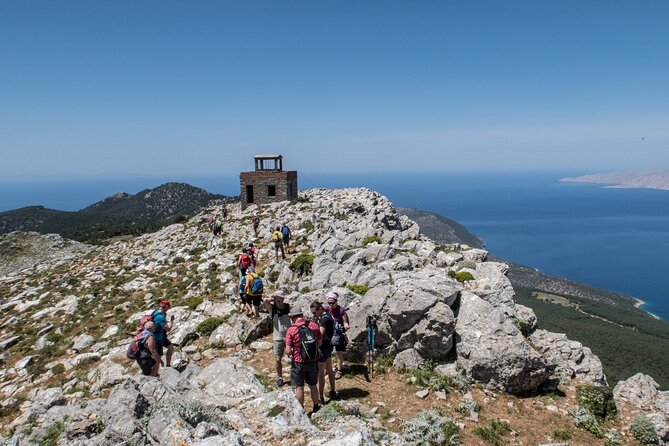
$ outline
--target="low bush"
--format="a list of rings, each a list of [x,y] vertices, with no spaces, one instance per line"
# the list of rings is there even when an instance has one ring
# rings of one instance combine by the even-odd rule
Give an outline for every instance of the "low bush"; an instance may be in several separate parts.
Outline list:
[[[464,399],[459,402],[455,409],[457,412],[467,416],[474,412],[479,412],[481,409],[481,405],[476,401],[472,399]]]
[[[476,264],[474,261],[468,260],[462,260],[457,263],[456,267],[457,271],[465,268],[475,270],[476,268]]]
[[[199,296],[194,296],[189,298],[185,301],[190,310],[195,310],[199,305],[203,303],[203,298]]]
[[[366,293],[369,289],[370,288],[366,285],[362,285],[351,284],[347,285],[347,288],[357,294],[362,295],[366,294]]]
[[[444,416],[441,411],[433,409],[421,412],[417,417],[403,422],[402,427],[404,432],[403,437],[407,444],[414,446],[458,446],[461,444],[459,440],[459,428],[452,420]]]
[[[57,375],[62,373],[65,371],[65,367],[64,364],[56,364],[51,368],[51,372],[55,375]]]
[[[366,246],[372,243],[376,243],[380,244],[383,243],[381,238],[380,237],[376,235],[371,235],[373,236],[368,236],[363,239],[362,244],[364,246]]]
[[[658,436],[654,425],[648,417],[641,415],[633,418],[630,427],[630,431],[636,440],[642,445],[654,445],[658,444]]]
[[[301,253],[289,266],[292,271],[296,273],[301,275],[306,274],[310,274],[313,264],[315,257],[308,253]]]
[[[510,427],[507,422],[499,420],[492,420],[488,427],[477,427],[472,430],[472,432],[494,446],[502,446],[504,442],[501,437],[507,433],[511,431]]]
[[[41,446],[55,446],[58,442],[58,440],[63,433],[65,429],[63,422],[59,421],[50,425],[44,434],[39,438],[38,445]]]
[[[616,415],[616,407],[613,398],[613,393],[611,387],[603,387],[587,385],[581,385],[576,387],[577,405],[586,409],[601,421],[611,418]]]
[[[578,406],[577,408],[568,412],[574,417],[574,421],[576,426],[585,430],[600,438],[603,436],[601,425],[597,417],[592,414],[589,410],[583,407]]]
[[[268,280],[274,283],[277,282],[278,279],[280,275],[280,272],[278,271],[272,271],[268,276]]]
[[[562,441],[570,440],[572,436],[570,432],[566,430],[558,429],[554,431],[553,431],[551,435],[554,439]]]
[[[198,333],[204,336],[208,336],[212,334],[214,330],[224,322],[224,319],[217,317],[211,317],[199,323],[196,329]]]

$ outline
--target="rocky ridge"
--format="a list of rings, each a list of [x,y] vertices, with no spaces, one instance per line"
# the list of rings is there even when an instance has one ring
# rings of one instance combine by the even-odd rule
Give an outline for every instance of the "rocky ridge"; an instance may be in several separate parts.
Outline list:
[[[230,219],[224,226],[224,238],[212,238],[203,225],[207,213],[132,240],[94,248],[75,257],[46,262],[0,278],[4,319],[0,325],[0,391],[5,411],[19,414],[5,426],[13,433],[12,444],[41,440],[57,425],[60,444],[239,444],[404,444],[401,436],[382,427],[377,418],[352,418],[342,425],[312,424],[289,390],[270,390],[243,361],[261,347],[257,341],[271,331],[268,318],[252,321],[240,315],[237,304],[236,258],[250,231],[249,217],[257,211],[261,217],[260,240],[269,240],[272,227],[285,221],[293,226],[293,251],[314,256],[311,273],[299,274],[287,262],[273,263],[272,253],[261,244],[259,264],[269,289],[285,289],[289,303],[304,307],[331,289],[338,290],[343,305],[350,307],[350,360],[363,358],[366,350],[365,321],[370,314],[378,317],[377,347],[381,354],[394,356],[394,367],[410,369],[437,362],[436,370],[457,380],[478,382],[488,390],[522,394],[556,383],[555,379],[606,385],[600,362],[586,347],[561,335],[537,330],[533,311],[514,302],[506,264],[488,261],[486,251],[458,244],[439,244],[421,235],[419,225],[398,214],[385,197],[367,189],[330,190],[319,189],[302,192],[299,203],[281,203],[240,211],[239,206],[230,206]],[[171,299],[176,320],[172,341],[179,346],[172,369],[163,369],[159,379],[137,376],[138,369],[124,357],[130,334],[141,312],[163,296]],[[199,327],[203,321],[218,317],[219,326],[206,335]],[[667,420],[666,406],[655,403],[650,410]],[[462,283],[454,278],[459,272],[472,275]]]

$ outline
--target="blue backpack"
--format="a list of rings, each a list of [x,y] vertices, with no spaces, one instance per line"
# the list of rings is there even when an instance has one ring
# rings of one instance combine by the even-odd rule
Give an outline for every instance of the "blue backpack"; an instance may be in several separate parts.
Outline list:
[[[255,273],[251,273],[248,275],[250,275],[253,280],[253,281],[251,285],[251,294],[255,296],[262,295],[263,293],[263,282],[261,278]]]
[[[290,232],[288,227],[287,226],[283,226],[282,231],[282,233],[284,237],[288,237]]]

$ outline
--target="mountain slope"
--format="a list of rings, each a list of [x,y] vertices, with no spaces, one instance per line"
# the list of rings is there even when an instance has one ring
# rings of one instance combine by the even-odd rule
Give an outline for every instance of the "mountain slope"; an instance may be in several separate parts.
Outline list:
[[[183,215],[192,215],[206,207],[214,200],[225,203],[235,202],[236,198],[209,193],[203,189],[182,183],[166,183],[156,188],[144,190],[134,195],[119,193],[106,198],[79,211],[72,212],[49,209],[42,206],[33,206],[0,213],[0,234],[16,231],[47,233],[56,233],[68,238],[80,241],[96,243],[111,237],[122,235],[136,235],[155,230]]]

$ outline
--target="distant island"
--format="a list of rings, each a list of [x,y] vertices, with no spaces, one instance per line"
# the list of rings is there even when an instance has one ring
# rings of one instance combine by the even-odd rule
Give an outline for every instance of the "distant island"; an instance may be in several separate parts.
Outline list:
[[[642,171],[628,171],[618,172],[600,173],[570,178],[563,178],[559,180],[562,182],[569,182],[588,183],[605,184],[612,188],[644,188],[669,190],[669,170],[663,170]]]

